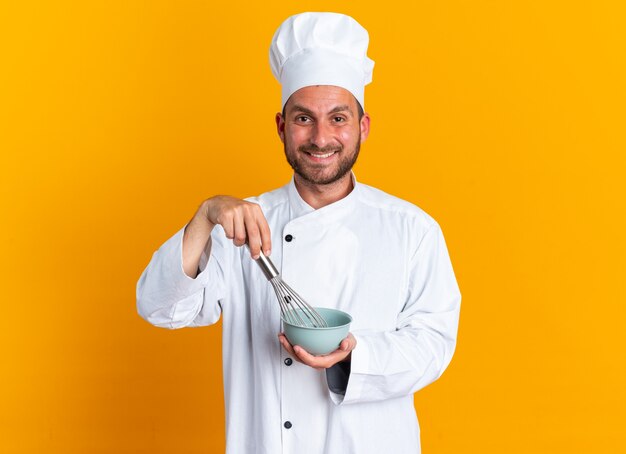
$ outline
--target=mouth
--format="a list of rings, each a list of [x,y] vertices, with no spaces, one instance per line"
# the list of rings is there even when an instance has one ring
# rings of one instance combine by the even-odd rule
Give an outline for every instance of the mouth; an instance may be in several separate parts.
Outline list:
[[[329,158],[335,154],[337,152],[335,151],[331,151],[333,152],[325,153],[317,153],[305,152],[305,153],[314,158],[322,160],[325,159]]]

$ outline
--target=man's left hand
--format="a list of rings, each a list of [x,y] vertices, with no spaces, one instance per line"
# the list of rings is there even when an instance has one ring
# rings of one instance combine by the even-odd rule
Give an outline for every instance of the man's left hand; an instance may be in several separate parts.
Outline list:
[[[347,337],[343,339],[338,349],[326,355],[316,356],[309,353],[300,346],[292,346],[282,332],[278,336],[280,342],[284,349],[298,361],[304,364],[319,370],[329,368],[341,361],[349,360],[352,351],[356,346],[356,340],[350,332]]]

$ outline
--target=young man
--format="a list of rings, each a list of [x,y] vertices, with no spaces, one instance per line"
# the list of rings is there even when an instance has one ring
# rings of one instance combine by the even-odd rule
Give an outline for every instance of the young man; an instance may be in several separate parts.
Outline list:
[[[371,81],[372,61],[366,56],[368,33],[350,17],[332,13],[305,13],[288,18],[277,30],[270,49],[271,68],[282,85],[283,113],[276,115],[277,129],[294,174],[290,184],[255,198],[242,200],[224,195],[205,199],[190,222],[159,248],[136,286],[138,314],[154,325],[171,329],[212,324],[223,317],[223,361],[227,427],[227,452],[231,454],[268,453],[367,454],[420,452],[419,431],[412,394],[438,378],[449,364],[455,348],[461,298],[440,227],[433,218],[414,205],[357,182],[351,170],[370,128],[370,117],[362,111],[364,86]],[[289,343],[280,332],[280,311],[271,287],[254,260],[262,251],[278,266],[284,280],[313,305],[340,309],[353,316],[352,331],[334,353],[316,357]],[[250,253],[242,245],[249,243]]]

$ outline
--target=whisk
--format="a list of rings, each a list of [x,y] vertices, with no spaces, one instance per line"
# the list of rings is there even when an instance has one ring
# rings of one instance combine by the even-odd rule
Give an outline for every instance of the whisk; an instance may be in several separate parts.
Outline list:
[[[311,306],[306,302],[290,287],[282,279],[276,268],[270,259],[261,252],[259,257],[256,261],[272,286],[276,294],[280,307],[281,315],[284,321],[293,325],[304,327],[313,327],[317,328],[328,327],[326,320]]]

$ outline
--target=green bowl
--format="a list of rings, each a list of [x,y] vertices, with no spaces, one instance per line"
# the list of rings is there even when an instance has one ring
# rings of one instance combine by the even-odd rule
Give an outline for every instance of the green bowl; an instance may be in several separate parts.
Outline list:
[[[298,345],[313,355],[325,355],[337,349],[343,339],[347,337],[352,317],[348,314],[339,310],[327,308],[320,308],[314,308],[326,321],[329,327],[323,328],[305,327],[294,325],[282,319],[283,323],[284,332],[288,340],[293,346]]]

